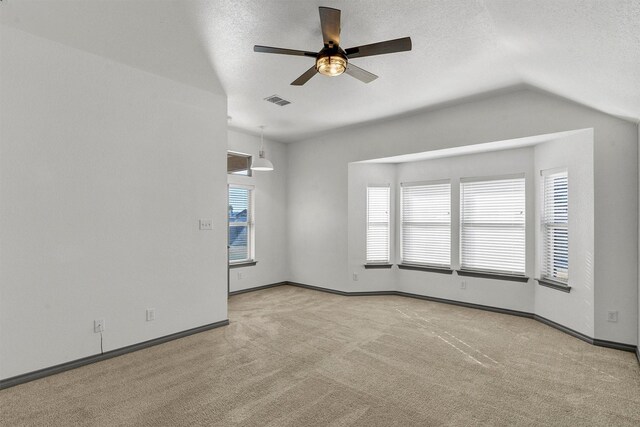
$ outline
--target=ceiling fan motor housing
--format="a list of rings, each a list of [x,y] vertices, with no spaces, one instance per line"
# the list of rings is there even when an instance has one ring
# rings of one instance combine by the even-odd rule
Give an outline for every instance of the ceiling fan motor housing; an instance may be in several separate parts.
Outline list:
[[[411,51],[411,37],[407,37],[348,48],[345,50],[340,48],[341,10],[328,7],[319,7],[320,21],[324,45],[323,49],[318,52],[254,45],[254,51],[258,52],[308,57],[315,58],[315,64],[290,84],[294,86],[301,86],[308,82],[314,75],[320,74],[332,77],[338,76],[344,73],[353,77],[365,83],[370,83],[379,77],[349,62],[349,59],[406,51]]]
[[[347,57],[343,49],[332,43],[330,45],[322,49],[318,54],[316,60],[316,70],[320,73],[327,76],[337,76],[345,72],[348,62]]]

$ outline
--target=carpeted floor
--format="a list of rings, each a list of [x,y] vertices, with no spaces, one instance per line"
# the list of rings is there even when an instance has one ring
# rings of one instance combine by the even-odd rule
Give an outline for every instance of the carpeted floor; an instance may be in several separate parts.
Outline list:
[[[533,320],[396,296],[347,297],[286,286],[239,295],[230,298],[230,325],[22,385],[0,391],[0,424],[4,426],[33,425],[113,425],[166,426],[189,425],[329,426],[532,425],[640,425],[640,370],[634,354],[592,346]]]

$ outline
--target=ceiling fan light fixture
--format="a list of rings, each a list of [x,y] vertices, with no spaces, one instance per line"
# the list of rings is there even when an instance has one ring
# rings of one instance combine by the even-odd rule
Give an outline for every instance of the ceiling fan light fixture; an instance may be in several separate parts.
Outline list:
[[[345,72],[347,65],[347,58],[343,55],[338,52],[331,54],[318,56],[316,63],[316,70],[320,73],[327,76],[334,77],[339,75]]]

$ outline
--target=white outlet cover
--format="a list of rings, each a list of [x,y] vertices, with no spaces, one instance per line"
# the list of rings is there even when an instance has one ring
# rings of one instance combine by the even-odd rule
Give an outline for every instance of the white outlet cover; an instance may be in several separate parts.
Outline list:
[[[103,332],[105,328],[105,324],[104,319],[98,319],[94,320],[94,333],[98,333]]]

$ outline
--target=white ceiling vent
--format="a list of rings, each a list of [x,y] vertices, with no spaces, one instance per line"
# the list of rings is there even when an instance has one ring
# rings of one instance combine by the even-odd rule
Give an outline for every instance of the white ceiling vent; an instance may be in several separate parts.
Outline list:
[[[284,106],[291,103],[291,102],[286,100],[282,98],[277,95],[273,95],[263,99],[269,102],[273,103],[280,106]]]

